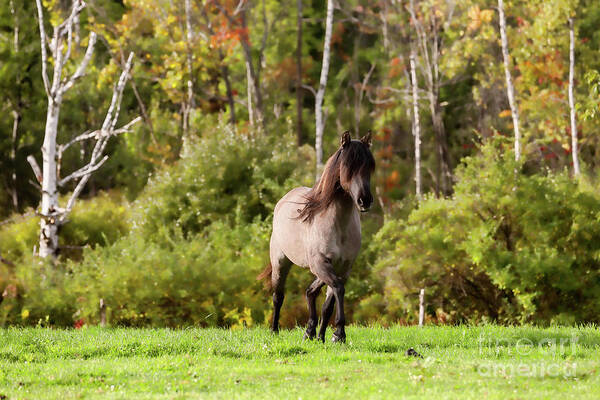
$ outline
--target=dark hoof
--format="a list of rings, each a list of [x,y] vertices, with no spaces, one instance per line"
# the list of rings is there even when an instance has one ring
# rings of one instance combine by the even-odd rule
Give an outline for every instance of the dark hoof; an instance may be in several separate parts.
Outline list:
[[[335,333],[333,333],[332,338],[332,342],[337,343],[345,343],[346,339],[346,337],[344,336],[339,336]]]
[[[406,356],[410,356],[419,358],[423,359],[423,356],[421,355],[416,351],[412,348],[409,348],[405,353]]]
[[[316,332],[312,332],[306,331],[303,336],[303,340],[313,340],[316,336]]]

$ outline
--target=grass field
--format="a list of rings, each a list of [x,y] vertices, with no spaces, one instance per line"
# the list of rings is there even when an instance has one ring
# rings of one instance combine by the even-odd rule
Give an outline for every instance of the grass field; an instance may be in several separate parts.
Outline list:
[[[74,330],[28,329],[0,329],[0,398],[44,399],[49,398],[163,398],[284,399],[441,398],[503,399],[524,398],[598,398],[600,394],[600,333],[596,327],[550,328],[481,326],[477,327],[403,327],[385,328],[348,327],[348,343],[340,344],[301,341],[302,330],[283,331],[278,337],[261,328],[240,330],[200,329],[171,330],[163,329],[108,329],[94,328]],[[406,349],[413,347],[423,358],[405,356]]]

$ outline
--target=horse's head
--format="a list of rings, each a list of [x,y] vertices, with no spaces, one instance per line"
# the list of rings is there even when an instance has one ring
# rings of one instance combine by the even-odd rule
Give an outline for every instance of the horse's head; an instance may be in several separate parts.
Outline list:
[[[349,194],[360,211],[365,212],[369,210],[373,202],[373,198],[370,188],[370,179],[375,167],[375,162],[370,149],[371,143],[371,130],[359,140],[352,140],[350,133],[347,131],[342,134],[341,141],[341,146],[338,152],[339,160],[339,182],[344,191]]]

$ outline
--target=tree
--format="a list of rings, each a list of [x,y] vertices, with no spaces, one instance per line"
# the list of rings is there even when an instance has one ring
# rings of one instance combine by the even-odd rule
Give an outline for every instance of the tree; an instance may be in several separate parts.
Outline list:
[[[333,0],[327,0],[326,29],[323,50],[323,54],[319,86],[316,94],[315,107],[316,136],[315,140],[316,160],[316,174],[318,180],[323,166],[323,134],[324,130],[323,109],[323,101],[328,78],[330,59],[330,49],[332,32],[333,18]]]
[[[132,61],[133,53],[129,55],[125,68],[113,92],[112,100],[101,129],[96,131],[83,133],[64,145],[58,145],[57,140],[59,118],[64,96],[85,73],[93,55],[97,37],[94,32],[90,32],[86,51],[74,73],[67,77],[67,66],[75,50],[80,15],[86,5],[82,0],[74,0],[69,14],[60,24],[53,26],[53,37],[49,42],[45,32],[44,11],[40,0],[36,0],[39,23],[42,63],[42,78],[47,98],[47,112],[42,154],[43,164],[41,172],[33,155],[28,158],[42,188],[39,252],[40,257],[56,256],[58,249],[58,228],[63,224],[92,173],[100,168],[108,158],[104,153],[109,137],[126,132],[139,121],[139,117],[116,130],[116,125],[119,114],[123,90],[128,79]],[[64,178],[60,178],[61,161],[64,151],[74,144],[87,140],[96,141],[88,163]],[[72,181],[77,181],[75,188],[64,208],[60,208],[58,198],[60,188]],[[50,49],[53,63],[49,62],[47,52]],[[48,67],[52,68],[52,80],[49,78]]]
[[[573,162],[574,173],[576,176],[580,174],[580,169],[578,155],[578,147],[577,132],[574,95],[574,80],[575,58],[575,45],[574,22],[573,16],[568,20],[569,24],[569,44],[569,80],[568,91],[570,114],[571,140],[571,150]]]
[[[410,59],[410,65],[412,100],[412,128],[414,140],[415,168],[415,191],[417,199],[420,203],[422,197],[421,176],[421,140],[418,101],[418,82],[416,76],[416,54],[413,46],[411,46]]]
[[[21,108],[21,101],[19,97],[12,108],[13,125],[12,129],[10,158],[13,169],[11,176],[11,194],[13,206],[16,212],[18,209],[18,193],[17,186],[16,163],[16,157],[18,142],[19,123],[20,123],[22,117]],[[10,11],[14,21],[13,36],[13,41],[14,53],[18,55],[20,46],[19,36],[20,26],[19,17],[14,5],[14,1],[10,0]],[[19,70],[17,70],[16,77],[16,85],[18,86],[21,81],[21,75]]]
[[[303,98],[302,79],[302,17],[303,19],[302,10],[302,0],[297,0],[297,35],[296,58],[297,73],[296,80],[296,105],[297,123],[296,127],[297,131],[297,143],[299,147],[304,143],[305,139],[303,132],[302,109]]]
[[[506,88],[513,122],[514,138],[515,160],[519,161],[521,157],[521,136],[519,128],[519,112],[515,97],[515,91],[510,70],[510,62],[506,29],[506,22],[505,18],[503,0],[498,0],[499,22],[501,38],[502,50],[506,83]]]
[[[418,46],[420,50],[422,62],[422,70],[424,74],[430,113],[432,120],[433,129],[435,134],[439,169],[438,178],[439,189],[443,195],[449,195],[452,190],[452,169],[449,152],[447,134],[443,119],[440,98],[440,90],[442,85],[441,58],[443,46],[443,21],[439,15],[444,15],[448,23],[453,17],[453,11],[454,5],[446,5],[435,2],[422,16],[418,15],[415,7],[414,0],[410,0],[408,8],[411,16],[411,21],[416,33]],[[451,8],[447,15],[440,10],[443,6]]]
[[[182,149],[184,153],[188,150],[190,137],[189,136],[190,114],[195,107],[194,94],[194,88],[193,53],[193,35],[191,17],[191,0],[184,0],[185,18],[186,67],[187,71],[187,95],[183,103],[183,142]]]
[[[230,124],[235,126],[236,122],[235,109],[235,105],[230,77],[229,68],[224,62],[225,57],[222,50],[219,46],[218,51],[219,63],[221,72],[226,88],[226,94],[229,107],[230,115]],[[206,8],[201,4],[201,13],[204,20],[209,34],[213,37],[215,36],[215,32],[212,26],[212,22],[206,11]]]
[[[270,29],[268,20],[267,20],[265,0],[262,1],[262,9],[263,33],[260,47],[256,49],[252,46],[249,39],[248,16],[248,11],[249,5],[247,0],[240,0],[234,10],[230,11],[218,1],[213,2],[227,20],[231,30],[237,31],[242,48],[246,66],[248,89],[248,110],[250,123],[254,124],[255,120],[264,126],[264,116],[263,95],[261,87],[261,75],[264,58],[264,53]],[[258,51],[258,61],[255,66],[252,55],[254,49]]]
[[[13,0],[8,2],[5,7],[0,7],[0,73],[0,113],[5,116],[0,121],[0,153],[5,156],[0,158],[0,219],[14,212],[18,212],[38,202],[39,191],[32,185],[28,184],[26,178],[30,172],[26,160],[26,156],[32,147],[39,147],[42,141],[32,133],[40,129],[41,125],[38,116],[43,108],[40,98],[42,97],[38,47],[30,45],[38,40],[37,24],[32,24],[35,2],[20,3]]]

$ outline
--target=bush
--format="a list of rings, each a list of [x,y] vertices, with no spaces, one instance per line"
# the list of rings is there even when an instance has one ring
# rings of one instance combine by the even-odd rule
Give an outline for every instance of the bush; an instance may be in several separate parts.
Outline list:
[[[38,244],[39,220],[31,210],[28,216],[18,216],[0,229],[0,253],[10,264],[0,263],[0,294],[3,300],[0,309],[0,325],[12,324],[21,325],[37,324],[41,322],[56,325],[72,325],[76,306],[72,285],[73,274],[63,261],[67,259],[80,259],[84,248],[93,248],[99,245],[109,245],[127,233],[129,210],[118,195],[103,193],[92,199],[79,201],[69,216],[69,220],[61,229],[59,237],[60,258],[54,262],[44,261],[33,257],[33,248]]]
[[[501,322],[552,321],[566,323],[599,321],[600,293],[600,195],[569,177],[568,172],[527,175],[521,172],[511,153],[503,152],[494,142],[483,147],[481,154],[464,160],[464,165],[458,168],[455,195],[450,199],[427,198],[406,220],[392,220],[387,222],[373,242],[373,251],[379,253],[375,268],[384,287],[385,311],[387,318],[415,318],[418,288],[426,288],[428,313],[444,320],[475,320],[490,319]]]
[[[81,255],[81,248],[85,246],[94,247],[98,244],[105,245],[112,243],[128,232],[129,209],[119,195],[102,192],[97,196],[88,200],[78,200],[72,212],[68,217],[67,223],[61,227],[59,234],[59,249],[61,254],[67,257],[77,256]],[[14,216],[12,222],[0,228],[0,252],[7,259],[16,264],[20,263],[25,256],[33,253],[33,248],[39,244],[39,219],[31,209],[23,216]]]
[[[102,298],[107,305],[107,316],[111,324],[134,326],[150,325],[159,326],[178,326],[187,325],[214,326],[233,325],[238,321],[227,317],[248,308],[253,310],[249,321],[265,319],[263,312],[267,296],[261,292],[261,284],[254,279],[265,264],[265,253],[268,249],[270,226],[259,220],[249,224],[237,224],[232,227],[217,220],[206,233],[187,238],[180,234],[169,237],[167,241],[159,243],[135,234],[122,239],[112,246],[86,252],[84,262],[71,265],[74,275],[74,286],[82,316],[86,321],[96,323],[100,321],[99,302]]]
[[[268,249],[273,209],[277,201],[291,188],[311,182],[313,165],[309,148],[297,149],[290,134],[266,136],[257,132],[235,133],[227,126],[221,125],[194,144],[185,158],[154,176],[133,207],[132,232],[109,247],[86,250],[82,263],[71,262],[68,268],[73,270],[72,290],[76,294],[78,314],[92,324],[100,320],[99,305],[100,298],[107,304],[107,316],[111,324],[134,326],[177,326],[190,325],[213,326],[233,326],[264,321],[271,311],[270,297],[255,278],[268,262]],[[300,288],[292,289],[297,295],[288,297],[287,306],[295,310],[306,308],[302,296],[306,285],[293,277],[289,283]]]
[[[0,325],[41,325],[72,326],[76,311],[75,302],[75,296],[71,288],[72,274],[62,265],[35,258],[31,255],[27,255],[6,277],[6,281],[0,283],[4,289],[3,303],[0,307]]]
[[[230,223],[250,223],[257,217],[263,220],[270,217],[277,201],[291,188],[312,183],[311,151],[307,146],[300,149],[295,146],[293,137],[289,134],[276,134],[266,135],[259,132],[237,133],[228,125],[220,124],[213,130],[205,132],[205,136],[193,146],[189,154],[174,166],[166,169],[151,178],[144,192],[135,203],[133,227],[146,238],[158,240],[163,233],[167,236],[180,231],[186,237],[198,233],[215,221],[224,219]]]

